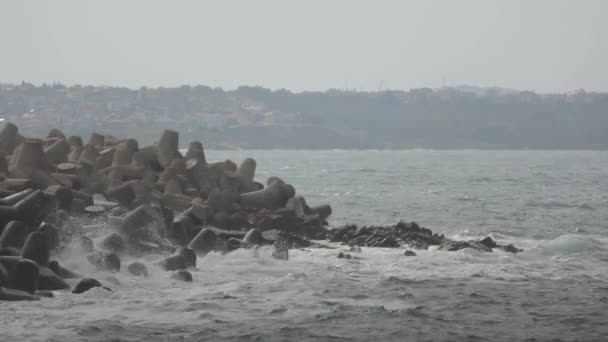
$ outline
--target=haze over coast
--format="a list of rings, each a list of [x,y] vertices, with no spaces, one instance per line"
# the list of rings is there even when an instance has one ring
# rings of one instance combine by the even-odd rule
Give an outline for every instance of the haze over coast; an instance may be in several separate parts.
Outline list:
[[[132,136],[146,143],[152,143],[160,130],[168,128],[178,130],[189,140],[205,138],[206,147],[225,149],[255,148],[262,149],[405,149],[413,148],[454,149],[608,149],[608,94],[578,90],[570,92],[546,94],[508,89],[465,86],[365,92],[354,89],[332,89],[322,92],[299,92],[244,86],[231,90],[200,85],[169,88],[130,88],[52,84],[34,85],[26,82],[19,84],[0,84],[0,118],[17,124],[25,135],[35,136],[45,134],[52,125],[85,137],[95,131],[120,136]]]

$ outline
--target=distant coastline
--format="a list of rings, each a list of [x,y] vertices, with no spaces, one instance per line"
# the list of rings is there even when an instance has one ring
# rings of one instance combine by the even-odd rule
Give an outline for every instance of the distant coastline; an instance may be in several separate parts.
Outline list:
[[[86,136],[93,131],[137,138],[144,143],[153,143],[159,130],[168,128],[180,131],[186,140],[200,140],[210,149],[226,150],[235,149],[351,149],[402,150],[415,149],[458,150],[465,149],[488,150],[608,150],[608,94],[581,90],[558,94],[546,94],[497,88],[482,88],[469,86],[413,89],[406,91],[361,92],[353,90],[330,89],[324,92],[307,92],[293,93],[287,90],[272,90],[260,87],[242,87],[232,90],[202,86],[185,86],[174,88],[148,88],[132,89],[115,87],[45,84],[38,86],[26,82],[19,84],[0,84],[0,120],[17,124],[25,136],[40,136],[53,127],[62,127],[69,134]]]

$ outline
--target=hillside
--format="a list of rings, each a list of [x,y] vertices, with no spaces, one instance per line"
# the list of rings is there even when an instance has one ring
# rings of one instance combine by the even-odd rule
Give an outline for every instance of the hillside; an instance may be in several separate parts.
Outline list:
[[[285,90],[272,91],[261,87],[241,87],[230,91],[202,86],[184,86],[177,88],[142,88],[136,90],[116,87],[66,86],[59,84],[37,86],[24,83],[18,85],[0,84],[0,118],[16,123],[25,135],[41,135],[57,125],[69,134],[87,135],[94,131],[122,136],[132,136],[145,143],[154,141],[163,128],[177,129],[185,136],[183,140],[202,140],[207,147],[220,148],[432,148],[545,149],[608,149],[608,94],[579,91],[569,94],[538,94],[527,91],[517,92],[491,88],[473,92],[466,88],[416,89],[404,91],[363,92],[336,90],[295,93]]]

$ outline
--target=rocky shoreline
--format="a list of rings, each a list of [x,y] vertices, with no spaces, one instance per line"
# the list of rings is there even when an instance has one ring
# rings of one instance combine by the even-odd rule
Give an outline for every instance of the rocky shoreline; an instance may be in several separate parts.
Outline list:
[[[96,279],[85,278],[60,264],[56,259],[63,251],[76,245],[86,252],[86,261],[102,272],[117,272],[124,269],[135,276],[147,277],[151,266],[158,267],[170,273],[171,278],[182,281],[193,281],[192,274],[187,270],[196,267],[197,259],[211,252],[228,253],[236,249],[272,245],[274,258],[288,260],[290,248],[325,247],[323,241],[348,245],[353,248],[368,247],[427,249],[431,247],[448,252],[469,248],[490,253],[494,248],[514,253],[522,251],[511,245],[499,245],[489,237],[478,241],[454,241],[413,223],[400,222],[393,226],[347,226],[330,228],[327,221],[332,212],[331,205],[309,206],[304,198],[296,195],[296,188],[277,177],[270,177],[264,185],[255,181],[256,161],[248,157],[238,165],[230,160],[211,163],[206,160],[203,144],[197,141],[191,142],[185,155],[179,152],[179,132],[166,130],[154,145],[140,146],[135,139],[124,139],[93,133],[86,144],[77,136],[66,137],[59,129],[51,129],[45,139],[33,139],[20,136],[18,127],[8,122],[0,132],[0,300],[31,300],[53,296],[52,291],[69,290],[78,295],[94,287],[109,288]],[[166,256],[152,264],[138,261],[123,265],[125,257],[137,259],[150,254]],[[113,228],[102,236],[92,236],[86,228],[109,224]],[[339,253],[336,257],[351,258],[349,254]],[[68,279],[80,280],[74,287]],[[404,255],[414,256],[415,252],[407,250]]]

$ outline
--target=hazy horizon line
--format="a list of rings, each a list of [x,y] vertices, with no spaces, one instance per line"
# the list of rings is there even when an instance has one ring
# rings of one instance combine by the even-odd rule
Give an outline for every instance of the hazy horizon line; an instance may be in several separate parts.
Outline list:
[[[561,92],[553,91],[539,91],[532,89],[527,89],[504,87],[496,85],[488,86],[466,83],[452,85],[413,87],[406,89],[400,88],[372,89],[339,87],[322,89],[315,89],[295,90],[284,87],[280,88],[273,88],[258,84],[254,85],[250,84],[242,84],[234,88],[204,84],[157,85],[153,86],[147,85],[142,85],[135,87],[126,85],[110,84],[78,83],[69,83],[58,81],[48,81],[39,82],[23,80],[19,82],[5,81],[0,81],[0,85],[18,86],[24,83],[33,85],[37,87],[48,85],[58,84],[69,88],[74,86],[101,88],[125,88],[131,90],[139,90],[143,88],[150,89],[167,89],[185,87],[196,87],[201,86],[213,89],[221,89],[226,92],[235,91],[242,87],[259,88],[267,89],[273,92],[284,90],[294,94],[309,93],[319,92],[324,93],[333,90],[348,92],[373,93],[390,92],[406,92],[418,89],[426,89],[439,90],[444,88],[453,89],[470,87],[482,90],[491,89],[496,89],[513,92],[531,92],[542,95],[557,94],[570,94],[582,90],[588,93],[598,93],[603,94],[608,93],[608,91],[587,89],[580,87],[569,89],[565,89]]]

